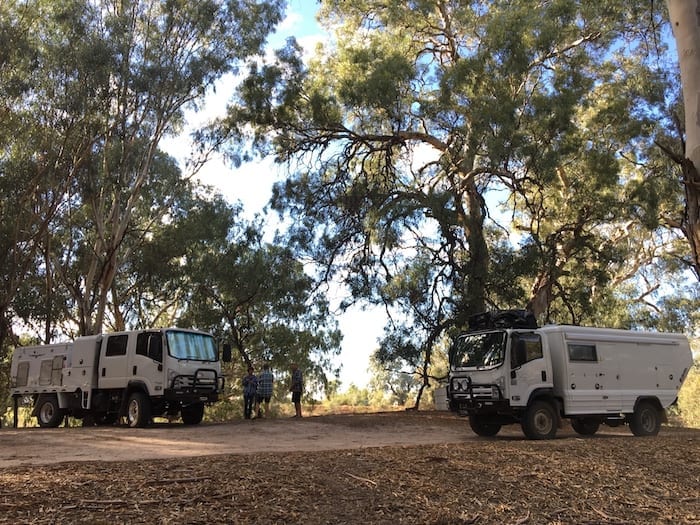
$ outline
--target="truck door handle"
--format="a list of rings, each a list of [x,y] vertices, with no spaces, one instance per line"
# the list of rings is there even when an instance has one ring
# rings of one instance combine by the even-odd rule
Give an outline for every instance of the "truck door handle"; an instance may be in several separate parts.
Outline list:
[[[134,365],[132,371],[132,375],[137,375],[137,365]]]

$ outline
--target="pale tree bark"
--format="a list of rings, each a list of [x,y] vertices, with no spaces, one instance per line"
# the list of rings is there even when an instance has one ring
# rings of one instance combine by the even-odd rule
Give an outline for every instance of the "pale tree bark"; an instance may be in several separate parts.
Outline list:
[[[683,181],[686,197],[686,206],[682,229],[690,244],[693,268],[699,281],[700,279],[700,175],[698,171],[700,164],[700,0],[667,0],[669,15],[678,53],[685,112],[685,131],[686,137],[684,158],[678,159],[683,170]]]

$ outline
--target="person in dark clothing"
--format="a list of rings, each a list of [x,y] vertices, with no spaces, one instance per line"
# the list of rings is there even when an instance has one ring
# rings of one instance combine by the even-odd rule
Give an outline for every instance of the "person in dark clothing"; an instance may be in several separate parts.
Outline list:
[[[303,390],[303,376],[301,371],[296,363],[291,365],[292,374],[290,388],[290,392],[292,392],[292,401],[295,407],[295,417],[300,418],[302,417],[301,408],[301,398]]]
[[[252,366],[249,366],[247,375],[243,379],[244,414],[245,419],[251,419],[256,399],[258,379],[254,374],[254,370]]]

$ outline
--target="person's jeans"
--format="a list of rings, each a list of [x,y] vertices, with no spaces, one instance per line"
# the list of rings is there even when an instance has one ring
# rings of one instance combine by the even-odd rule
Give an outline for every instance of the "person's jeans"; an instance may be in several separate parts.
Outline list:
[[[251,419],[251,417],[253,410],[255,399],[255,395],[247,396],[249,395],[244,395],[244,415],[245,419]]]

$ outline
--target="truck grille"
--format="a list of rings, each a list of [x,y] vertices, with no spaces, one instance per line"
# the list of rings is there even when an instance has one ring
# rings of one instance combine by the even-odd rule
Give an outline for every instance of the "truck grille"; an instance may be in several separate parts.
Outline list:
[[[500,390],[496,385],[473,384],[468,378],[456,378],[452,380],[451,389],[451,397],[455,399],[486,400],[497,400],[502,398]]]
[[[218,374],[215,370],[205,369],[200,369],[193,375],[179,375],[174,378],[172,382],[172,389],[180,391],[194,391],[198,392],[213,391],[217,390],[219,382]]]

